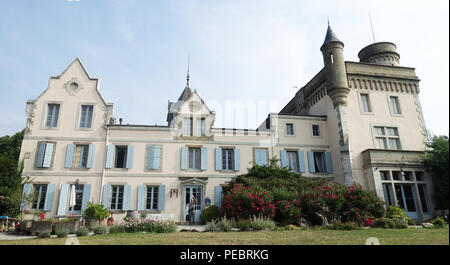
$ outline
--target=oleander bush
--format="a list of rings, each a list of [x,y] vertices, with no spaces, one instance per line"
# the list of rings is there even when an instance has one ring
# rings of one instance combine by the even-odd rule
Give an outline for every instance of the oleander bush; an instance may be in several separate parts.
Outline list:
[[[384,203],[375,193],[355,184],[350,187],[341,184],[327,182],[322,179],[307,179],[299,174],[280,167],[272,162],[267,166],[261,166],[255,165],[250,169],[248,174],[238,176],[231,181],[228,186],[224,188],[224,194],[220,211],[221,215],[237,220],[244,219],[249,219],[255,216],[269,217],[280,225],[295,224],[301,224],[322,225],[325,218],[330,224],[338,220],[344,223],[353,222],[361,226],[370,226],[375,219],[385,216]]]
[[[86,227],[81,227],[76,231],[76,235],[79,237],[83,236],[87,236],[89,232],[89,229]]]

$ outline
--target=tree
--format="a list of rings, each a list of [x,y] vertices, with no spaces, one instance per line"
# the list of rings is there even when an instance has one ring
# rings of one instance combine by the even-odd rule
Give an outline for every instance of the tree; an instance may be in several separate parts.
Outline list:
[[[434,189],[434,197],[436,204],[436,209],[448,209],[449,205],[449,140],[448,136],[442,135],[440,136],[436,136],[430,137],[429,143],[427,145],[430,149],[430,150],[425,151],[425,156],[423,162],[424,167],[430,174],[432,178]]]
[[[5,136],[0,138],[0,215],[7,215],[11,217],[17,217],[20,212],[20,206],[22,198],[22,189],[24,182],[24,178],[22,177],[23,161],[19,162],[20,151],[24,133],[23,129],[22,131],[17,133],[12,136]]]

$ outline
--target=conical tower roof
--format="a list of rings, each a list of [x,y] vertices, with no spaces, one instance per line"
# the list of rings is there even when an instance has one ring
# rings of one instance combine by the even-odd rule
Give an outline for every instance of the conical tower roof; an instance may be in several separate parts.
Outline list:
[[[325,38],[323,45],[324,45],[331,42],[340,42],[342,43],[338,38],[336,34],[334,32],[329,24],[328,23],[328,27]]]

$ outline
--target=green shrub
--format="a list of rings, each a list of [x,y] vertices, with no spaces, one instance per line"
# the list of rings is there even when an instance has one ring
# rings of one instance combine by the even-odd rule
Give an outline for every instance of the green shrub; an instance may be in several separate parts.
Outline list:
[[[106,219],[110,214],[108,208],[105,207],[101,204],[92,204],[88,202],[87,207],[83,212],[83,217],[86,219],[94,219],[100,221]]]
[[[409,225],[413,225],[415,224],[412,218],[409,217],[406,213],[400,206],[396,205],[397,206],[389,206],[387,210],[386,211],[386,217],[389,218],[393,218],[404,219]]]
[[[241,231],[249,231],[250,229],[250,220],[248,219],[241,219],[243,220],[238,220],[236,223],[236,228],[237,228]]]
[[[374,221],[371,225],[371,227],[376,228],[407,228],[408,226],[407,222],[403,219],[397,218],[389,218],[385,217],[383,218],[379,218]]]
[[[59,222],[75,222],[79,220],[76,218],[65,218],[58,221]]]
[[[124,232],[132,233],[139,232],[162,233],[168,233],[176,231],[176,224],[172,221],[155,220],[149,219],[144,219],[126,218],[121,226]]]
[[[206,223],[216,219],[220,217],[220,210],[217,206],[213,205],[210,206],[202,211],[200,217],[200,221],[202,224],[206,224]]]
[[[214,220],[210,221],[212,222],[207,222],[205,226],[205,231],[208,232],[217,232],[221,231],[221,230],[218,225],[218,221]]]
[[[104,226],[98,226],[93,229],[94,234],[98,235],[102,234],[106,234],[107,232],[107,228]]]
[[[114,226],[110,227],[109,232],[110,233],[112,234],[123,233],[125,232],[125,228],[121,225],[112,225]]]
[[[355,230],[359,228],[358,224],[355,222],[347,222],[343,223],[339,221],[336,221],[328,226],[328,229],[333,230]]]
[[[51,233],[48,231],[42,231],[38,233],[38,237],[41,238],[50,238]]]
[[[58,238],[62,238],[67,237],[68,233],[69,235],[69,230],[66,228],[60,228],[55,230],[55,234],[56,234]]]
[[[249,228],[254,231],[259,230],[263,230],[267,229],[270,230],[274,230],[276,226],[275,222],[269,218],[260,216],[259,217],[253,216],[250,220],[249,224]]]
[[[81,227],[76,231],[76,235],[79,237],[83,236],[87,236],[89,232],[89,229],[86,227]]]
[[[144,219],[146,218],[149,213],[148,211],[143,211],[140,213],[140,217]]]
[[[235,226],[235,222],[232,220],[227,219],[226,216],[220,219],[219,220],[217,224],[220,231],[226,232],[231,231],[234,226]]]
[[[437,217],[433,220],[430,222],[434,225],[432,226],[436,228],[441,228],[447,225],[447,224],[443,218],[439,216]]]

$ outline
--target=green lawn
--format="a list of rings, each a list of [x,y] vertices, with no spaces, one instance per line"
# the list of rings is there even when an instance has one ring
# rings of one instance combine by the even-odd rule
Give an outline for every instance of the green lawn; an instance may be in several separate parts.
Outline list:
[[[377,237],[382,245],[449,245],[449,228],[437,229],[409,228],[410,229],[362,229],[351,231],[340,231],[321,229],[293,230],[287,231],[236,232],[218,232],[214,233],[210,232],[203,233],[193,232],[178,232],[166,234],[152,234],[134,233],[112,234],[93,236],[79,237],[80,244],[99,245],[124,244],[122,245],[136,244],[153,245],[157,244],[164,245],[181,245],[198,244],[202,245],[219,244],[231,245],[248,244],[255,244],[262,245],[266,244],[281,245],[348,245],[360,244],[364,245],[367,238],[372,237]],[[53,245],[64,244],[66,239],[51,238],[49,239],[34,239],[7,241],[0,241],[0,245],[11,245],[15,244],[24,245]]]

